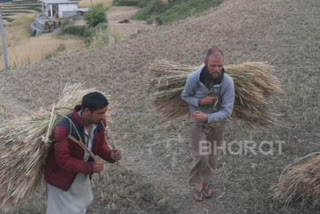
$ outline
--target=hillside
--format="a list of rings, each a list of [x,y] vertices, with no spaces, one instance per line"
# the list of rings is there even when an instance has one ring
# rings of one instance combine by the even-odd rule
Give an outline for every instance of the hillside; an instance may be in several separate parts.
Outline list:
[[[156,20],[161,24],[167,24],[181,20],[191,16],[199,15],[205,11],[217,6],[223,2],[223,0],[142,0],[138,1],[134,1],[141,9],[135,16],[134,18],[140,20],[146,20],[149,24]],[[131,3],[132,5],[132,1],[119,0],[114,3]]]
[[[165,191],[166,195],[175,205],[178,213],[184,214],[203,213],[279,213],[286,214],[315,213],[316,211],[298,204],[285,208],[273,201],[271,188],[276,182],[283,168],[297,158],[319,150],[318,141],[319,137],[318,130],[320,123],[319,75],[320,63],[320,1],[316,0],[303,1],[297,0],[227,0],[218,7],[209,11],[201,16],[170,26],[159,27],[154,33],[138,35],[136,39],[130,40],[95,51],[85,51],[58,58],[51,59],[41,64],[1,73],[0,84],[2,96],[30,110],[36,110],[55,101],[65,84],[70,83],[83,82],[89,87],[93,86],[110,94],[114,143],[124,149],[124,159],[120,165],[131,170],[134,175],[142,175],[148,177],[145,181]],[[274,99],[274,109],[278,112],[280,125],[267,128],[259,127],[249,128],[237,121],[230,121],[226,130],[225,137],[226,142],[237,140],[271,141],[280,140],[285,142],[282,155],[265,156],[261,155],[245,155],[241,156],[229,155],[220,156],[215,183],[215,197],[198,204],[192,199],[187,182],[187,174],[191,164],[186,118],[179,121],[165,121],[144,104],[147,97],[146,84],[148,80],[147,65],[156,59],[168,59],[183,63],[197,65],[201,64],[205,51],[212,46],[217,46],[224,50],[227,65],[250,61],[263,61],[273,65],[275,69],[274,73],[281,81],[283,92],[280,97]],[[44,206],[44,196],[40,195],[27,205],[23,205],[11,213],[42,213],[40,208]],[[97,201],[88,213],[105,213],[108,204]],[[95,190],[95,197],[99,198],[99,190],[111,185],[107,181]],[[131,213],[139,213],[132,204]]]
[[[13,0],[12,2],[4,3],[2,9],[2,11],[3,19],[9,22],[13,21],[18,16],[22,14],[24,15],[29,14],[36,14],[42,11],[41,6],[42,8],[41,2],[37,0]]]

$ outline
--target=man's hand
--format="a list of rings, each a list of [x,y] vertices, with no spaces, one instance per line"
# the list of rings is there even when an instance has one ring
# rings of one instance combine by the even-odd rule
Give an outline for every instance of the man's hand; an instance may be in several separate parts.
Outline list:
[[[94,167],[93,171],[94,173],[98,173],[104,169],[104,161],[101,159],[99,159],[94,162]]]
[[[122,154],[120,150],[118,149],[114,149],[113,151],[112,149],[111,156],[112,160],[117,161],[121,159],[122,158]]]
[[[213,104],[216,100],[216,97],[212,97],[208,96],[206,97],[204,97],[204,98],[200,100],[199,105],[202,106],[209,105]]]
[[[197,111],[193,113],[192,114],[192,118],[197,122],[207,122],[208,120],[208,115],[202,112]]]

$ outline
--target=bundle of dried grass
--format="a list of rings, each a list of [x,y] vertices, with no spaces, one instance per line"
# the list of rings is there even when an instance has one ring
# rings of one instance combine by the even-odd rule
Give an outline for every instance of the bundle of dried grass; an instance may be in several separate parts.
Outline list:
[[[276,93],[281,91],[278,80],[271,74],[272,70],[272,67],[266,64],[258,62],[250,62],[238,65],[228,65],[224,67],[227,74],[228,74],[234,79],[236,94],[233,118],[241,119],[251,124],[269,124],[273,122],[273,116],[268,110],[271,103],[270,97]],[[152,73],[152,77],[150,84],[151,102],[157,111],[159,112],[169,119],[175,119],[181,116],[188,114],[188,106],[180,97],[182,91],[187,77],[193,72],[199,69],[199,67],[189,66],[179,64],[163,60],[152,63],[149,69]]]
[[[274,188],[275,193],[274,198],[278,200],[287,204],[295,200],[303,200],[309,204],[313,206],[320,206],[320,157],[319,155],[310,159],[303,164],[292,167],[290,166],[286,167],[280,177],[279,182]],[[316,154],[320,154],[317,152],[309,155],[299,160],[300,161],[310,156]],[[287,172],[284,174],[285,170]]]
[[[66,87],[63,91],[60,99],[54,107],[51,112],[46,110],[41,110],[31,115],[16,118],[5,121],[1,124],[0,131],[0,190],[0,204],[1,208],[10,208],[17,205],[21,201],[34,192],[42,180],[47,154],[51,145],[51,141],[50,136],[56,123],[62,119],[62,115],[66,115],[70,113],[72,108],[76,105],[81,103],[81,99],[86,94],[97,90],[94,89],[84,89],[83,85],[79,84],[75,84]]]

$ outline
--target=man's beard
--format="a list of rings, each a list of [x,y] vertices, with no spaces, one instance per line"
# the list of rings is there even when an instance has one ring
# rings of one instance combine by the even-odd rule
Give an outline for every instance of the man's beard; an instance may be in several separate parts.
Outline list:
[[[223,70],[220,72],[219,72],[217,77],[215,78],[209,73],[207,67],[205,69],[205,83],[206,87],[210,90],[211,89],[213,85],[218,84],[222,83],[221,82],[221,81],[223,74]]]
[[[205,69],[206,76],[206,80],[207,79],[210,81],[218,81],[219,80],[221,76],[221,72],[219,72],[217,77],[213,77],[209,72],[207,66]]]
[[[101,123],[102,123],[103,120],[101,120],[93,122],[93,124],[97,125]]]

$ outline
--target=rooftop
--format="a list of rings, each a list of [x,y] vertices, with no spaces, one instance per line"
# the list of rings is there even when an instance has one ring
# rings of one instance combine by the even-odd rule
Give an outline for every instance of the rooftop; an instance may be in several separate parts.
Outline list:
[[[46,4],[78,4],[78,1],[64,0],[39,0]]]

